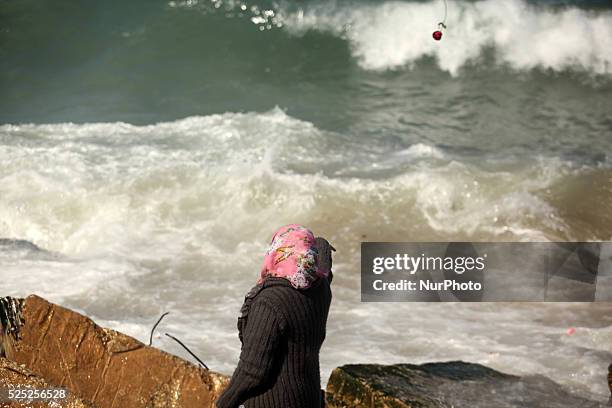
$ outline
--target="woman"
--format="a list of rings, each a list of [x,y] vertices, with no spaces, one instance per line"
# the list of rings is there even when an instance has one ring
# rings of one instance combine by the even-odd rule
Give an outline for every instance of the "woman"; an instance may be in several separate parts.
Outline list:
[[[315,239],[311,231],[297,224],[290,224],[279,229],[274,236],[265,257],[257,284],[246,296],[238,322],[239,335],[242,345],[240,360],[227,388],[217,401],[217,408],[238,408],[242,403],[247,408],[316,408],[324,406],[324,395],[320,388],[319,351],[325,337],[326,322],[331,301],[331,246],[322,238]]]

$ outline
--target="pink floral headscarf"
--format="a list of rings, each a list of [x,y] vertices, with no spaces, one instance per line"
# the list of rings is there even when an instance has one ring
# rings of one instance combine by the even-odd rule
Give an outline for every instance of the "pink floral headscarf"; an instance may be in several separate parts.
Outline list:
[[[320,277],[327,278],[329,270],[323,270],[319,265],[319,258],[314,235],[309,229],[297,224],[290,224],[280,228],[274,235],[269,248],[265,256],[258,283],[262,282],[267,276],[286,278],[295,289],[307,289]]]

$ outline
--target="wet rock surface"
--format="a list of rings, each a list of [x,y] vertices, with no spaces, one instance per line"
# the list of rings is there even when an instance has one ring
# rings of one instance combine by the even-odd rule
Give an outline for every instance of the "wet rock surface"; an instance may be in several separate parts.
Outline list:
[[[214,407],[213,403],[227,383],[227,377],[196,366],[182,359],[146,345],[133,338],[118,332],[98,326],[91,319],[70,310],[48,302],[40,297],[32,295],[24,300],[21,312],[22,322],[18,332],[0,338],[3,342],[11,345],[5,348],[6,358],[27,368],[50,384],[67,388],[77,396],[90,402],[98,408],[127,407],[168,408],[172,407],[197,408]]]
[[[459,361],[460,362],[431,363],[420,365],[403,364],[391,365],[347,365],[337,368],[332,372],[327,387],[327,400],[330,408],[374,407],[379,408],[476,408],[480,407],[513,408],[604,408],[603,403],[586,399],[573,394],[562,386],[543,376],[526,376],[522,377],[505,374],[483,366]]]
[[[0,382],[1,388],[6,389],[14,388],[25,389],[30,388],[47,389],[53,386],[23,366],[9,360],[0,357]],[[10,400],[4,396],[0,396],[0,407],[12,408],[23,407],[74,408],[97,408],[73,395],[68,394],[67,399],[56,399],[58,400],[49,399],[45,401],[31,402],[19,402],[16,400]]]

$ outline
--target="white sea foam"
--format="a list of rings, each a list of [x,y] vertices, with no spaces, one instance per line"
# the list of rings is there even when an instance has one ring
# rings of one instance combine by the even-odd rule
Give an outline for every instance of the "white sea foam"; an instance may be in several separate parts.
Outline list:
[[[571,8],[556,10],[531,6],[522,0],[485,0],[475,2],[449,1],[447,28],[441,42],[432,41],[432,33],[443,16],[443,3],[437,0],[424,3],[402,2],[383,2],[379,4],[360,4],[350,7],[344,2],[341,8],[337,3],[326,3],[315,6],[309,5],[298,11],[283,14],[279,17],[289,32],[299,35],[309,30],[332,32],[347,39],[351,45],[353,53],[363,68],[370,70],[394,69],[413,63],[423,57],[432,56],[436,58],[441,69],[456,75],[462,67],[469,63],[477,63],[486,48],[493,48],[497,62],[519,70],[530,69],[537,67],[558,71],[570,68],[576,68],[599,74],[610,74],[612,70],[612,11],[596,12]]]
[[[554,215],[554,209],[535,194],[563,176],[563,163],[549,159],[517,173],[488,173],[468,164],[447,159],[440,148],[420,143],[399,151],[374,150],[357,144],[339,154],[327,150],[325,142],[333,139],[309,123],[292,118],[279,109],[263,114],[229,114],[195,117],[156,125],[136,126],[120,123],[110,124],[0,125],[1,182],[0,223],[2,236],[25,238],[47,249],[73,255],[88,255],[102,248],[121,254],[132,253],[131,247],[153,235],[170,246],[166,238],[178,232],[191,236],[198,225],[209,233],[225,225],[254,225],[242,236],[260,240],[259,227],[276,224],[277,218],[317,218],[330,205],[363,219],[364,224],[384,222],[392,224],[411,217],[428,226],[433,232],[494,236],[512,228],[518,230],[534,229],[535,237],[542,238],[538,227],[564,228],[563,224],[545,215]],[[386,177],[371,179],[363,170],[365,166],[374,172],[385,170]],[[390,172],[400,164],[409,169],[395,174]],[[379,216],[381,206],[388,208],[384,219]],[[529,216],[545,218],[534,225]],[[208,241],[201,234],[195,241]],[[505,217],[507,224],[494,222]]]

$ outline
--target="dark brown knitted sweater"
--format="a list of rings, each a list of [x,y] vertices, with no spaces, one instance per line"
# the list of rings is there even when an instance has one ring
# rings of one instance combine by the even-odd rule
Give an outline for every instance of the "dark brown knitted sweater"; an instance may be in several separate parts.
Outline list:
[[[326,322],[331,301],[331,291],[328,279],[320,279],[307,290],[296,290],[284,278],[267,278],[265,282],[270,282],[270,286],[263,289],[253,298],[242,335],[243,343],[239,362],[227,388],[217,401],[217,408],[238,408],[242,403],[247,408],[318,408],[322,406],[320,386],[319,351],[325,337]]]

